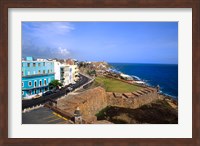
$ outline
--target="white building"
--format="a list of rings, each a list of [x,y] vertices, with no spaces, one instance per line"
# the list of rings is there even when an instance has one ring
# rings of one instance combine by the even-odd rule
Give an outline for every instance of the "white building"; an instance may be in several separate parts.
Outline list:
[[[72,75],[73,81],[77,81],[79,79],[78,74],[79,74],[79,70],[77,65],[70,65]]]
[[[60,68],[60,82],[65,86],[71,83],[72,81],[71,82],[70,71],[70,67],[68,65],[64,65],[62,64]]]
[[[56,61],[54,61],[54,66],[55,76],[55,80],[59,80],[63,85],[64,86],[69,85],[67,84],[71,83],[70,76],[69,76],[70,74],[70,70],[68,65],[62,64],[60,62]]]
[[[60,71],[61,63],[57,61],[54,61],[54,68],[55,76],[55,80],[59,80],[60,82]]]
[[[78,69],[77,65],[73,65],[61,64],[60,62],[56,61],[54,61],[54,67],[55,75],[55,79],[60,81],[63,85],[64,86],[69,85],[67,84],[73,83],[78,80],[78,76],[77,78],[78,73]]]

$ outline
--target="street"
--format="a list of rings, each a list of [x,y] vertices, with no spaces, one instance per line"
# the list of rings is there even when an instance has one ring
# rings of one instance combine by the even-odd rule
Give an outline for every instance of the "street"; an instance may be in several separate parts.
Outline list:
[[[34,106],[46,103],[49,99],[57,99],[63,96],[67,93],[67,90],[69,86],[66,86],[62,88],[61,89],[59,92],[51,94],[52,95],[45,96],[41,96],[41,97],[29,100],[22,100],[22,110],[23,110],[30,107],[30,108]],[[80,87],[89,81],[91,80],[87,77],[81,74],[79,74],[80,78],[75,84],[70,85],[70,86],[73,90],[71,91],[73,91],[78,88]]]

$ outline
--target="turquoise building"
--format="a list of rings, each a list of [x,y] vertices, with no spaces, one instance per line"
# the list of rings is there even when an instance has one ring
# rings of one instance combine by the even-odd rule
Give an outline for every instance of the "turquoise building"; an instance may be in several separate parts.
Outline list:
[[[49,83],[53,80],[55,79],[54,66],[54,65],[53,61],[44,60],[44,59],[33,60],[33,58],[31,57],[26,57],[26,59],[22,61],[22,98],[30,98],[37,94],[41,94],[44,92],[49,90]]]

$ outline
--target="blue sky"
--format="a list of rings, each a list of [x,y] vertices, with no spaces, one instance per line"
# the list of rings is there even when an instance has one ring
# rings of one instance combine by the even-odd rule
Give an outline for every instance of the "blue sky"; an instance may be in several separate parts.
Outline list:
[[[22,22],[22,56],[32,56],[36,58],[62,58],[60,59],[72,58],[77,59],[81,61],[102,61],[124,63],[149,63],[172,64],[178,64],[178,22]]]

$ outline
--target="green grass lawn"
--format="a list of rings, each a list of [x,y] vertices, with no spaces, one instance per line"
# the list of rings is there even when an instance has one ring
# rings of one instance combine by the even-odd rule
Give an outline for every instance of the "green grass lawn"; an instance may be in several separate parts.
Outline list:
[[[126,92],[133,92],[139,89],[140,89],[142,88],[135,85],[132,85],[121,81],[109,78],[103,77],[96,77],[95,79],[95,83],[93,84],[99,85],[105,88],[106,91],[111,92],[125,93]]]

